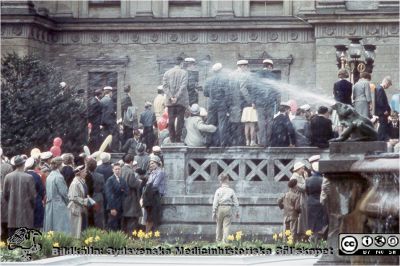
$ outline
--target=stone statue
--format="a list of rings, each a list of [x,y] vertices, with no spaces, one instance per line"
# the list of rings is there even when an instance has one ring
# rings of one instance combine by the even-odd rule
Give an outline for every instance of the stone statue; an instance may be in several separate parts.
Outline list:
[[[337,111],[340,123],[346,128],[341,135],[337,138],[329,140],[332,142],[336,142],[345,141],[351,136],[351,141],[377,141],[377,133],[373,126],[372,122],[367,118],[360,115],[352,106],[338,102],[331,107]]]

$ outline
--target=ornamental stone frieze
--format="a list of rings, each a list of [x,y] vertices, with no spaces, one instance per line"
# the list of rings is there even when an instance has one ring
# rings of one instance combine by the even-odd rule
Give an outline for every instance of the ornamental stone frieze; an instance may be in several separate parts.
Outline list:
[[[1,33],[1,38],[26,38],[52,44],[69,44],[73,45],[98,44],[192,44],[225,43],[287,43],[296,42],[301,43],[314,42],[314,33],[312,29],[292,29],[278,30],[274,29],[268,30],[250,30],[232,31],[234,30],[216,31],[197,30],[189,31],[86,31],[74,32],[76,31],[61,32],[51,31],[45,28],[39,26],[7,24],[2,24]]]
[[[362,24],[321,24],[315,26],[315,38],[326,38],[341,37],[345,38],[352,37],[399,37],[399,27],[398,23],[364,23]]]
[[[72,32],[66,32],[58,33],[57,43],[62,44],[111,44],[109,43],[134,44],[189,44],[228,43],[262,43],[275,42],[280,43],[297,42],[301,43],[314,41],[313,30],[264,30],[266,31],[180,31],[172,32],[168,31],[138,32],[82,32],[76,33]],[[76,37],[78,33],[80,37],[78,42]]]

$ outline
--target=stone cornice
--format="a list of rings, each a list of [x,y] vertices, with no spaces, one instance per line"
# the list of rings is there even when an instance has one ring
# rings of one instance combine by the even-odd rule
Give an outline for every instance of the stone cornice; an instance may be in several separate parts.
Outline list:
[[[116,30],[134,30],[141,31],[164,30],[211,30],[248,29],[306,29],[313,27],[299,18],[288,16],[289,17],[247,18],[224,19],[202,18],[189,18],[175,19],[167,18],[163,19],[141,18],[93,19],[54,18],[48,19],[36,16],[17,16],[3,15],[1,22],[3,24],[10,24],[14,23],[25,24],[42,24],[51,30],[60,31],[93,31]]]

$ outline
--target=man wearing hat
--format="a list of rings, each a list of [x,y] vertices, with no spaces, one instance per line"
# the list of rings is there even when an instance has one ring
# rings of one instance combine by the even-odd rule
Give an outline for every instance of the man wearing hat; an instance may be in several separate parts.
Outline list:
[[[278,111],[281,100],[281,94],[273,85],[269,83],[263,81],[274,80],[272,81],[278,80],[278,76],[273,72],[273,68],[274,62],[270,59],[263,59],[263,68],[257,72],[257,77],[262,81],[255,83],[256,87],[261,87],[256,89],[255,98],[254,103],[257,111],[258,125],[259,130],[257,136],[258,136],[259,144],[266,147],[270,146],[270,141],[272,130],[272,123],[274,116]]]
[[[158,122],[165,110],[165,98],[164,91],[162,85],[161,85],[157,87],[157,95],[154,100],[153,102],[154,110],[156,117],[157,122]]]
[[[30,175],[24,172],[25,160],[19,155],[17,155],[14,160],[14,164],[15,170],[5,176],[3,196],[4,204],[7,209],[6,213],[8,232],[8,237],[12,236],[17,228],[22,227],[33,228],[34,224],[34,214],[36,194],[35,183],[34,178]]]
[[[124,164],[121,169],[121,177],[126,181],[128,189],[126,196],[123,200],[122,226],[122,230],[128,234],[132,234],[133,230],[137,230],[139,226],[139,219],[142,215],[141,208],[139,202],[140,198],[139,189],[142,183],[142,180],[138,179],[135,175],[133,164],[133,157],[128,154],[123,157]]]
[[[34,215],[34,228],[40,230],[43,228],[44,214],[44,208],[43,201],[45,197],[45,189],[40,176],[39,174],[34,171],[36,164],[35,160],[32,156],[26,160],[25,165],[25,169],[26,173],[32,176],[34,180],[35,184],[36,194],[35,202]]]
[[[230,146],[241,146],[245,145],[244,129],[244,125],[241,121],[242,113],[243,106],[251,104],[251,100],[249,96],[248,87],[249,71],[248,64],[248,60],[238,60],[237,63],[237,69],[229,75],[230,84],[228,100],[226,104],[229,106],[229,126]]]
[[[193,58],[185,58],[186,71],[188,72],[188,89],[187,87],[189,99],[189,104],[190,106],[195,103],[198,103],[198,89],[199,75],[199,71],[196,70],[196,60]]]
[[[281,103],[279,110],[279,114],[273,119],[272,126],[271,138],[270,141],[271,147],[295,147],[296,139],[295,131],[291,122],[289,118],[290,106],[286,103]]]
[[[215,132],[217,128],[213,125],[209,125],[205,124],[203,120],[200,116],[200,108],[198,104],[193,104],[190,109],[191,117],[187,118],[185,122],[186,133],[185,144],[192,147],[203,147],[206,143],[206,139],[204,138],[204,134],[211,133]]]
[[[153,146],[152,150],[152,154],[151,152],[150,156],[158,156],[160,159],[163,166],[164,164],[163,156],[160,146]]]
[[[50,168],[50,162],[53,157],[53,154],[49,151],[47,151],[40,154],[40,166],[43,167],[41,166],[45,166],[49,168]]]
[[[168,128],[171,142],[175,143],[177,142],[181,142],[182,131],[184,124],[184,116],[186,108],[188,108],[189,104],[189,99],[187,87],[188,85],[188,74],[186,70],[182,69],[183,61],[183,57],[177,57],[176,60],[175,67],[165,72],[162,83],[164,91],[166,95],[165,104],[168,108],[168,115],[169,119]],[[177,118],[176,127],[175,129],[175,121]]]
[[[124,91],[121,97],[121,117],[123,122],[127,120],[125,118],[128,108],[133,106],[132,100],[130,95],[131,87],[130,85],[125,85],[124,87]],[[123,130],[122,143],[124,143],[130,138],[133,136],[133,127],[132,123],[123,123]]]
[[[104,176],[104,181],[106,181],[109,177],[113,175],[112,167],[111,162],[111,155],[108,153],[104,152],[100,154],[101,165],[97,166],[96,171]]]
[[[332,126],[332,122],[329,118],[329,110],[328,108],[324,106],[320,106],[318,110],[318,115],[313,117],[311,120],[310,124],[311,134],[311,144],[312,146],[316,146],[320,148],[328,148],[329,146],[329,140],[333,138],[334,136]]]
[[[150,152],[153,146],[156,139],[155,133],[154,132],[153,127],[157,128],[157,122],[155,113],[151,110],[152,104],[146,100],[145,104],[145,108],[143,112],[141,113],[139,122],[143,125],[143,128],[142,141],[145,145],[146,143],[147,151]]]
[[[142,143],[140,143],[137,145],[136,152],[136,156],[134,157],[134,161],[136,161],[138,165],[138,167],[146,172],[148,170],[149,160],[149,156],[147,152],[146,151],[146,145]]]
[[[306,230],[308,230],[307,223],[307,199],[305,191],[306,175],[305,164],[300,161],[296,161],[293,168],[293,173],[290,179],[296,179],[297,181],[297,190],[300,196],[300,207],[301,211],[298,220],[297,235],[301,237],[305,234]]]
[[[161,198],[165,195],[166,191],[166,174],[161,167],[161,159],[157,156],[151,156],[149,166],[149,177],[147,181],[146,185],[143,191],[142,198],[141,202],[142,202],[145,209],[146,225],[146,232],[151,231],[155,231],[159,226],[161,222],[162,209],[161,208]]]
[[[116,122],[116,109],[113,99],[112,101],[113,88],[109,86],[107,86],[103,88],[104,93],[104,97],[102,98],[100,102],[102,107],[102,121],[101,121],[103,128],[104,134],[105,136],[112,135],[112,141],[111,148],[113,151],[117,151],[118,147],[117,149],[118,135],[119,135]]]
[[[227,103],[228,99],[229,91],[229,81],[228,74],[224,71],[221,63],[217,63],[212,66],[212,76],[207,79],[205,83],[204,92],[204,96],[208,98],[208,109],[207,124],[213,125],[217,127],[217,131],[211,135],[207,139],[207,145],[212,146],[220,146],[224,147],[228,145],[228,136],[227,132],[228,128],[228,119],[227,115],[229,110],[229,107]]]
[[[391,112],[391,108],[388,102],[387,96],[385,90],[389,88],[392,84],[391,78],[387,75],[383,80],[381,84],[376,88],[375,95],[375,115],[378,116],[379,121],[378,136],[378,140],[381,141],[388,141],[389,139],[389,130],[388,117],[390,116]]]
[[[308,160],[311,161],[312,173],[311,177],[307,178],[305,187],[307,196],[307,205],[308,215],[307,219],[308,223],[308,228],[314,232],[316,237],[318,237],[323,229],[328,225],[327,213],[326,212],[320,201],[323,178],[319,170],[319,156],[313,156]]]
[[[100,130],[102,115],[102,107],[100,101],[101,96],[104,90],[98,89],[95,92],[94,97],[91,98],[88,103],[88,122],[91,123],[91,128],[89,138],[89,144],[90,150],[97,150],[99,147],[101,143]]]

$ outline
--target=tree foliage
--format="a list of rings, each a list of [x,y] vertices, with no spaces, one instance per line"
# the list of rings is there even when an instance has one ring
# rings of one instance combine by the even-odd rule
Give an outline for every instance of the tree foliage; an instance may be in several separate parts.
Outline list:
[[[76,88],[61,88],[62,75],[55,67],[44,62],[35,56],[29,55],[21,57],[14,53],[3,56],[1,62],[2,66],[1,73],[1,136],[2,146],[5,154],[12,155],[24,153],[29,155],[29,152],[34,146],[44,151],[49,149],[55,136],[63,139],[62,151],[78,152],[84,144],[86,106],[82,96],[78,94]]]

